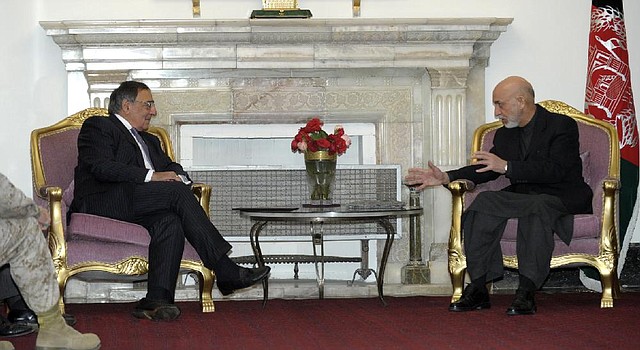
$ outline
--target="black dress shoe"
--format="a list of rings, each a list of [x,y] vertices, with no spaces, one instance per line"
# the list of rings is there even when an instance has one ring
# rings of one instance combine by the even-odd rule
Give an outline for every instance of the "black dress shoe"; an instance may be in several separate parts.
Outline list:
[[[160,300],[153,300],[145,298],[142,298],[135,307],[132,315],[137,318],[154,320],[159,321],[164,321],[175,320],[181,313],[180,309],[174,304]]]
[[[0,337],[15,337],[24,335],[32,333],[37,329],[25,324],[19,324],[7,322],[3,322],[0,326]]]
[[[488,291],[484,290],[481,290],[474,285],[470,283],[464,290],[461,297],[457,302],[451,303],[449,307],[449,311],[457,312],[461,312],[485,309],[491,308]]]
[[[516,292],[516,296],[510,307],[507,309],[506,313],[511,316],[516,315],[530,315],[535,314],[536,308],[533,291],[526,291],[518,289]]]
[[[22,324],[37,328],[38,327],[38,323],[36,314],[32,311],[28,309],[24,310],[12,310],[8,312],[7,318],[9,322],[16,324]]]
[[[270,271],[270,267],[264,266],[265,267],[251,268],[240,268],[240,276],[237,280],[227,281],[218,281],[217,284],[219,290],[222,295],[225,296],[233,293],[235,290],[242,289],[249,287],[263,280],[268,276]]]

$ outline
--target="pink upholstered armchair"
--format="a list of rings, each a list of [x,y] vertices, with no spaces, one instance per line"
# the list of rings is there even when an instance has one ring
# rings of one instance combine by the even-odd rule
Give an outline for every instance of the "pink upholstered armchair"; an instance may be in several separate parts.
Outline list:
[[[107,109],[89,108],[66,118],[51,126],[34,130],[31,135],[31,150],[34,198],[38,204],[49,208],[52,220],[48,235],[49,246],[53,259],[61,294],[60,307],[64,313],[64,293],[67,280],[78,273],[89,271],[102,271],[120,275],[139,275],[146,274],[148,270],[148,246],[150,239],[148,232],[142,226],[99,216],[73,212],[68,223],[66,219],[67,210],[73,199],[73,187],[74,169],[77,163],[77,138],[81,125],[87,118],[95,115],[108,116]],[[186,241],[181,268],[194,271],[198,273],[201,300],[203,312],[214,312],[212,293],[214,275],[212,271],[203,266],[194,248]],[[209,214],[210,185],[194,184],[193,190],[205,212]],[[171,143],[166,130],[156,127],[152,127],[148,130],[160,139],[164,150],[170,158],[175,159]]]
[[[602,286],[601,307],[613,307],[613,299],[618,297],[619,285],[617,274],[618,250],[618,232],[617,194],[619,187],[619,149],[616,129],[611,125],[587,115],[559,101],[542,101],[541,105],[550,111],[570,116],[577,121],[580,135],[580,149],[583,166],[583,176],[593,191],[593,214],[575,215],[573,239],[568,247],[557,236],[550,267],[590,265],[599,271]],[[452,194],[453,212],[448,251],[449,269],[453,286],[452,302],[457,301],[462,293],[466,268],[466,261],[463,249],[461,219],[464,208],[468,207],[480,191],[499,190],[507,186],[510,182],[502,176],[495,181],[475,186],[470,181],[460,180],[451,182],[448,187]],[[509,268],[517,268],[516,247],[517,219],[509,219],[501,243],[504,265]],[[495,130],[503,125],[498,121],[480,126],[474,133],[472,152],[491,149]]]

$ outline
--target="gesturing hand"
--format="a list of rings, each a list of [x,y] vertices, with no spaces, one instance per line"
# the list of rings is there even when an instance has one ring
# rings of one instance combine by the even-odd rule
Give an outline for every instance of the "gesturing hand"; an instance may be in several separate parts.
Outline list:
[[[411,186],[415,185],[417,190],[422,190],[427,187],[446,184],[450,182],[448,175],[437,167],[429,160],[427,169],[419,168],[413,168],[409,169],[408,174],[405,178],[404,183],[407,185]]]
[[[492,153],[484,151],[477,151],[472,155],[472,159],[476,160],[476,164],[484,165],[484,167],[477,170],[477,172],[481,172],[494,171],[500,173],[505,173],[505,169],[507,162],[496,155]]]

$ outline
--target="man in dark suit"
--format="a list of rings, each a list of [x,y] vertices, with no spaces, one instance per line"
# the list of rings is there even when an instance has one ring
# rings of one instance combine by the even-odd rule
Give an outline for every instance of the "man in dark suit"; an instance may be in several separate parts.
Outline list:
[[[554,232],[568,245],[573,233],[573,214],[591,213],[592,191],[582,178],[582,165],[579,153],[579,138],[577,124],[572,118],[549,112],[534,102],[534,91],[530,83],[521,77],[508,77],[496,86],[493,92],[494,115],[503,122],[504,126],[496,131],[493,146],[489,152],[479,151],[473,154],[474,164],[455,170],[443,172],[429,161],[429,169],[411,168],[406,178],[407,184],[415,184],[420,191],[428,186],[442,185],[457,179],[467,179],[477,184],[491,181],[504,174],[512,183],[500,191],[486,191],[479,194],[463,215],[464,244],[468,271],[472,281],[465,289],[460,299],[449,306],[450,311],[469,311],[491,307],[486,283],[503,276],[502,254],[499,243],[508,218],[518,218],[517,253],[519,268],[519,284],[514,301],[507,311],[508,315],[532,314],[536,312],[534,293],[543,283],[549,274],[551,257],[554,247]]]
[[[108,117],[91,117],[84,122],[78,137],[78,164],[75,170],[75,188],[71,211],[99,215],[139,224],[150,232],[148,288],[146,297],[139,301],[133,313],[134,317],[158,320],[171,320],[179,317],[180,311],[174,303],[175,288],[186,238],[196,250],[205,266],[215,271],[219,290],[224,295],[255,284],[268,277],[270,267],[248,269],[236,265],[227,255],[231,247],[210,221],[190,189],[191,180],[180,164],[172,161],[162,150],[158,139],[146,131],[157,112],[150,89],[143,83],[128,80],[114,90],[110,97]]]

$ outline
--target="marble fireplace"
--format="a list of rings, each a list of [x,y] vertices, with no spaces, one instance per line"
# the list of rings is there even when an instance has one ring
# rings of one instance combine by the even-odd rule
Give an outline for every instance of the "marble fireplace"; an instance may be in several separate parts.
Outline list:
[[[512,18],[356,19],[194,20],[60,21],[40,23],[46,33],[60,46],[68,77],[68,110],[70,114],[90,106],[104,107],[108,101],[108,95],[122,80],[141,80],[151,87],[159,113],[153,123],[169,130],[179,159],[181,155],[181,127],[185,125],[230,124],[239,125],[302,124],[312,116],[319,116],[327,123],[364,123],[375,127],[375,150],[372,160],[377,164],[399,164],[405,173],[409,167],[425,165],[428,159],[446,168],[461,166],[467,162],[471,132],[485,121],[484,72],[490,56],[490,46],[512,22]],[[429,266],[431,284],[449,286],[446,251],[450,221],[450,201],[445,189],[434,189],[423,192],[421,199],[424,210],[421,223],[422,258]],[[409,260],[408,234],[394,243],[385,278],[386,283],[400,285],[402,268]],[[401,195],[408,202],[408,192]]]

